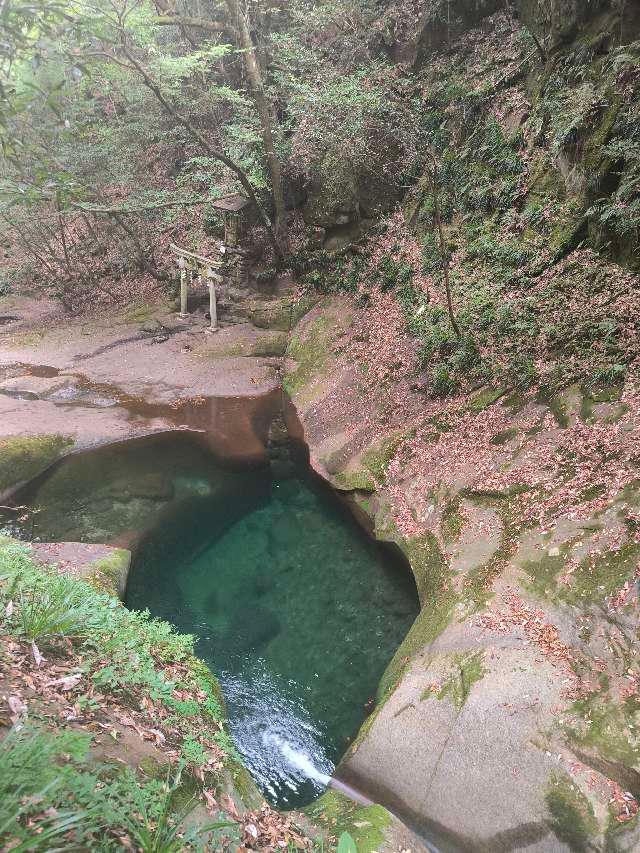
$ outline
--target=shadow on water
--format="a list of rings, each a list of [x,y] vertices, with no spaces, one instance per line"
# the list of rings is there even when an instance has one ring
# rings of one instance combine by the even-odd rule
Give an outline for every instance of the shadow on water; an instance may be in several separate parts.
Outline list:
[[[200,408],[207,432],[176,431],[114,445],[64,459],[14,497],[35,509],[24,537],[52,541],[110,542],[136,546],[126,596],[127,605],[163,618],[196,637],[197,652],[219,676],[227,707],[229,731],[253,776],[272,803],[288,809],[311,802],[323,788],[365,718],[384,670],[419,611],[415,583],[405,563],[370,538],[329,488],[319,483],[309,470],[303,445],[288,440],[278,418],[280,399],[271,397],[258,405],[245,399]]]

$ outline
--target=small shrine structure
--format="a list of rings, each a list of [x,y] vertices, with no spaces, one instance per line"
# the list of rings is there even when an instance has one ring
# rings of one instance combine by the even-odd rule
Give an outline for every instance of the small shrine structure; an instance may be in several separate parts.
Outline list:
[[[241,243],[246,231],[248,209],[251,205],[251,201],[244,195],[238,193],[225,196],[211,203],[211,207],[222,214],[224,223],[224,245],[230,247],[238,247]]]
[[[224,247],[221,247],[221,252],[219,258],[210,258],[193,253],[174,244],[170,244],[170,250],[175,257],[180,273],[180,309],[179,316],[185,319],[188,315],[188,287],[193,284],[194,276],[201,285],[204,276],[209,289],[210,315],[210,327],[205,331],[214,332],[218,330],[217,317],[216,282],[220,283],[224,280],[220,272],[224,262]]]
[[[217,314],[216,283],[223,283],[223,273],[228,282],[235,278],[236,287],[243,287],[246,283],[248,275],[247,271],[246,254],[241,245],[247,229],[247,213],[252,203],[246,196],[238,193],[225,196],[210,203],[212,208],[222,214],[224,225],[224,241],[218,248],[218,257],[205,257],[171,243],[170,248],[180,271],[180,318],[188,317],[188,288],[193,285],[194,277],[201,284],[204,277],[209,289],[210,313],[210,325],[205,331],[214,332],[218,329]]]

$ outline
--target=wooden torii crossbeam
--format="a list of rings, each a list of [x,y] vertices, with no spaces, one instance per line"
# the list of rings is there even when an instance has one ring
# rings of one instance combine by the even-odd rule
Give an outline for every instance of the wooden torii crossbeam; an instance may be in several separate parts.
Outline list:
[[[200,283],[204,274],[209,289],[210,309],[210,325],[206,332],[214,332],[218,330],[217,317],[217,309],[215,283],[223,281],[223,276],[214,270],[222,268],[224,261],[224,246],[221,247],[221,257],[217,259],[205,257],[189,251],[174,244],[170,244],[170,250],[176,257],[176,261],[180,271],[180,317],[185,319],[188,315],[187,304],[188,286],[193,283],[193,278],[195,273]]]

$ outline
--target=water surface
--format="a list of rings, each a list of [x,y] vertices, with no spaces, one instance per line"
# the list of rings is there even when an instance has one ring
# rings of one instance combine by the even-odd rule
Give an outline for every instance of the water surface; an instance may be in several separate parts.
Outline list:
[[[301,470],[286,480],[263,479],[264,472],[257,472],[253,488],[245,484],[242,508],[230,497],[223,509],[210,507],[205,499],[151,537],[139,552],[129,583],[126,603],[133,608],[146,608],[198,637],[197,651],[219,676],[227,704],[230,731],[250,770],[272,804],[289,808],[310,802],[321,790],[321,777],[309,778],[309,773],[330,774],[369,712],[379,679],[418,612],[416,587],[406,567],[366,536],[335,498],[317,486],[308,474]],[[248,491],[253,491],[252,507],[247,511]]]
[[[227,704],[229,727],[239,751],[271,803],[286,808],[309,803],[319,792],[370,711],[381,675],[419,611],[415,584],[407,566],[364,533],[332,491],[315,481],[299,454],[292,454],[282,437],[266,452],[273,398],[265,403],[235,401],[198,408],[209,427],[205,435],[181,430],[121,443],[65,458],[15,495],[15,502],[29,506],[25,521],[9,523],[10,531],[28,539],[111,543],[133,548],[135,555],[125,603],[171,621],[179,630],[196,635],[198,653],[219,676]]]

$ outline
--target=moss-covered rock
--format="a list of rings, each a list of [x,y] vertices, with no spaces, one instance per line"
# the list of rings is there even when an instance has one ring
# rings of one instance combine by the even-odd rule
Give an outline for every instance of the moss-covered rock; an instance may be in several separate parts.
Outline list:
[[[318,301],[318,295],[312,292],[307,292],[300,298],[291,297],[268,301],[254,301],[248,304],[246,311],[248,318],[257,328],[269,330],[290,331]]]
[[[461,653],[453,655],[450,665],[449,673],[436,695],[439,700],[447,698],[451,701],[458,711],[462,709],[468,697],[475,682],[480,681],[486,673],[483,663],[484,654],[481,650],[474,653]]]
[[[125,549],[114,548],[111,554],[91,564],[87,579],[94,587],[124,599],[131,560],[131,552]]]
[[[546,804],[550,814],[549,825],[559,840],[578,853],[591,849],[591,840],[598,830],[593,808],[585,796],[567,774],[555,773],[550,778],[549,784],[545,797]]]
[[[377,693],[378,701],[383,701],[395,689],[408,665],[416,654],[439,636],[451,621],[458,598],[451,586],[449,568],[435,537],[429,533],[415,537],[403,537],[388,516],[387,508],[383,507],[376,517],[375,538],[395,543],[405,555],[413,572],[422,609],[412,627],[383,674]]]
[[[337,472],[332,478],[332,482],[339,491],[355,491],[374,492],[376,489],[376,485],[369,472],[365,470],[360,470],[346,471]]]
[[[315,318],[313,322],[302,333],[294,335],[291,339],[286,352],[287,356],[297,362],[296,367],[285,376],[284,383],[285,390],[292,397],[302,395],[305,400],[311,393],[308,388],[314,380],[325,374],[329,357],[331,352],[333,321],[330,315],[324,314]]]
[[[288,337],[285,331],[265,331],[257,332],[253,330],[246,334],[225,335],[223,329],[222,333],[213,336],[207,341],[206,346],[202,351],[205,356],[212,358],[250,357],[278,357],[283,356],[287,347]]]
[[[391,435],[387,436],[367,447],[352,464],[345,469],[333,474],[332,481],[337,488],[344,491],[353,491],[358,490],[372,492],[384,484],[388,466],[405,436],[403,432],[397,431]]]
[[[385,831],[391,826],[392,818],[388,811],[380,805],[363,806],[356,803],[337,791],[329,790],[313,804],[305,809],[305,813],[333,839],[332,848],[343,832],[348,832],[354,840],[359,853],[372,853],[381,847],[385,840]]]
[[[73,440],[68,436],[57,434],[43,434],[30,436],[16,436],[0,438],[0,493],[19,483],[27,481],[43,471],[73,445]]]
[[[640,552],[640,545],[636,543],[627,543],[618,549],[603,553],[596,553],[581,560],[571,573],[570,583],[560,583],[560,578],[568,562],[573,542],[569,542],[535,560],[527,561],[523,564],[523,568],[530,578],[530,588],[539,595],[553,601],[561,601],[571,604],[584,607],[601,602],[621,588],[634,574]]]

